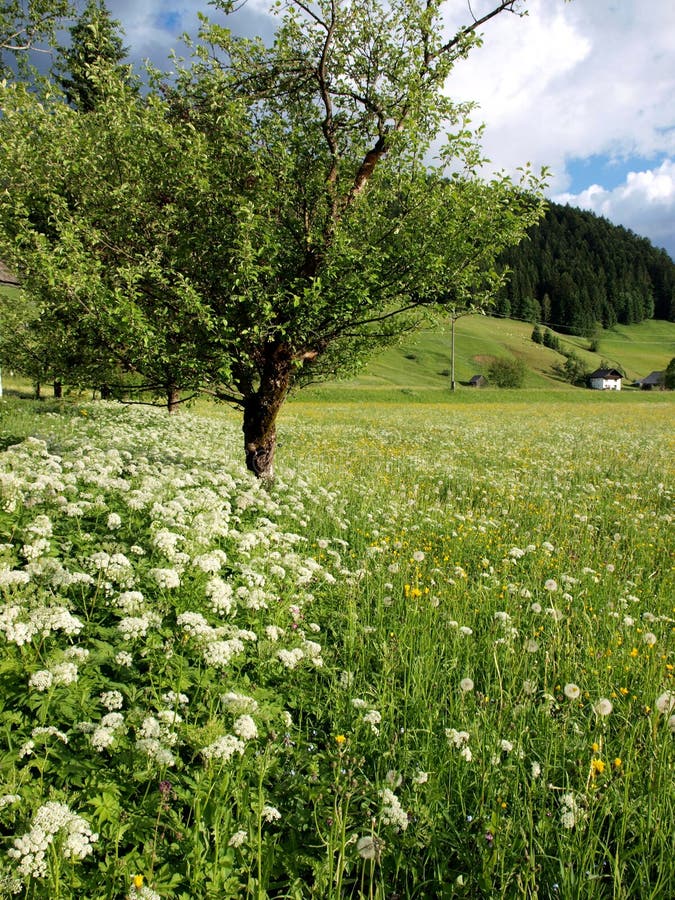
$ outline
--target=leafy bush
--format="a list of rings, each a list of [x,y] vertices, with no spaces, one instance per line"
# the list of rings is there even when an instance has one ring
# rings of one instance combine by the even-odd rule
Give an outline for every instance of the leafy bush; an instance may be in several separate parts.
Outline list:
[[[499,387],[506,388],[515,388],[522,387],[525,378],[526,370],[525,364],[522,359],[514,358],[501,357],[493,359],[488,368],[488,375],[490,382]]]

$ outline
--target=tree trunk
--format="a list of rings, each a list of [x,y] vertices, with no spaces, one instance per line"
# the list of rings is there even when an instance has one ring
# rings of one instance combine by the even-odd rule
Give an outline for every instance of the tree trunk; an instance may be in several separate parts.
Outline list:
[[[54,398],[58,399],[62,399],[62,382],[59,380],[55,380],[53,383],[53,392]]]
[[[101,400],[108,400],[111,398],[112,392],[111,388],[107,384],[103,383],[100,388],[100,396]]]
[[[272,480],[274,476],[274,459],[276,448],[276,420],[290,387],[292,371],[292,354],[286,344],[270,344],[265,349],[260,368],[260,384],[256,392],[245,398],[243,427],[246,465],[259,479]]]
[[[180,401],[180,394],[178,388],[174,385],[170,385],[167,389],[167,407],[169,414],[174,414],[178,412]]]

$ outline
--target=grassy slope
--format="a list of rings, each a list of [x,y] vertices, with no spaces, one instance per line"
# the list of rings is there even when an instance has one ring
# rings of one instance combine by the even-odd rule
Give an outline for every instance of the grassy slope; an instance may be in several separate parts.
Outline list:
[[[336,391],[384,394],[393,391],[399,395],[429,395],[450,390],[451,335],[449,325],[443,328],[423,332],[407,340],[398,347],[391,348],[375,359],[361,375],[347,382],[336,385],[326,385],[311,392],[316,396],[334,396]],[[532,389],[574,390],[553,375],[553,364],[565,361],[561,355],[531,341],[532,324],[473,315],[457,320],[455,337],[455,379],[460,389],[475,374],[486,371],[489,359],[496,356],[516,356],[523,359],[528,369],[524,387]],[[583,338],[559,334],[561,344],[577,353],[589,369],[597,368],[603,360],[622,367],[631,381],[665,367],[675,354],[675,322],[652,321],[633,326],[619,326],[603,333],[597,354],[587,351],[588,341]]]

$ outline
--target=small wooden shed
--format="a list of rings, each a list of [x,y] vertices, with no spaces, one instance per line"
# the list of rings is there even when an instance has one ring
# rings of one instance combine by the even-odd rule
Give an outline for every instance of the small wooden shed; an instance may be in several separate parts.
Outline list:
[[[487,386],[488,382],[484,375],[480,374],[476,374],[470,379],[469,384],[470,387],[482,388]]]

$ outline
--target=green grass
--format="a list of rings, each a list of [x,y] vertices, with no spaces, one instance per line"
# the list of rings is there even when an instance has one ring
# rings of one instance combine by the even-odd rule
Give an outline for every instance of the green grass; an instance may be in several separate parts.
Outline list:
[[[0,894],[35,900],[152,900],[404,898],[626,900],[675,896],[672,825],[675,815],[675,700],[672,395],[605,395],[532,389],[520,392],[482,391],[454,404],[292,402],[283,410],[275,484],[266,491],[243,470],[240,422],[226,411],[178,415],[110,403],[78,404],[10,400],[0,403],[0,437],[40,436],[0,453],[0,827]],[[74,858],[63,858],[65,833],[57,829],[43,870],[28,877],[27,837],[48,801],[66,806],[81,837]]]
[[[312,389],[311,396],[333,398],[340,393],[363,392],[374,400],[378,392],[389,397],[432,400],[435,394],[443,397],[450,392],[451,334],[449,325],[425,331],[386,351],[371,362],[364,373],[348,381]],[[528,389],[545,389],[579,393],[581,389],[571,387],[555,376],[552,366],[565,360],[559,353],[531,341],[532,324],[475,315],[457,320],[455,343],[455,375],[458,392],[462,390],[474,374],[485,373],[491,357],[514,356],[523,359],[528,369],[524,386]],[[675,353],[675,322],[652,321],[633,326],[619,326],[602,334],[597,354],[587,351],[587,339],[558,333],[563,348],[574,350],[590,370],[598,367],[603,360],[622,367],[627,375],[627,384],[656,370],[663,370]]]

